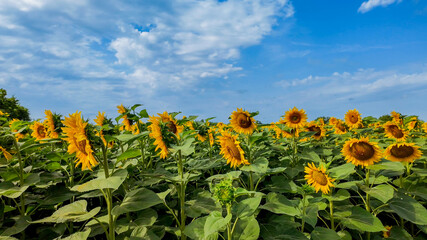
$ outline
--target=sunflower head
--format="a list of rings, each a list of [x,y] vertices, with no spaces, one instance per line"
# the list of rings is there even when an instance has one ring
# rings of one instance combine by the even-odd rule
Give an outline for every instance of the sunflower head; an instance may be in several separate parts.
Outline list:
[[[422,128],[427,135],[427,122],[425,122],[422,124]]]
[[[395,139],[399,141],[404,141],[406,138],[408,134],[408,133],[399,127],[395,122],[391,121],[389,121],[383,125],[385,132],[386,136],[389,138]]]
[[[305,169],[305,174],[306,172],[305,179],[306,179],[308,184],[312,185],[317,193],[320,189],[324,194],[328,194],[330,190],[330,187],[334,187],[333,183],[331,183],[335,180],[331,178],[326,174],[326,169],[323,167],[317,167],[312,163],[308,163],[308,165]]]
[[[87,131],[86,130],[88,123],[83,121],[81,117],[81,112],[77,112],[68,116],[70,117],[65,117],[64,122],[63,120],[64,127],[62,128],[63,132],[66,136],[65,140],[68,142],[68,153],[72,154],[75,153],[77,158],[76,161],[76,166],[81,165],[82,169],[83,170],[87,169],[91,170],[91,167],[96,165],[97,163],[93,155],[93,151],[91,146],[90,141],[86,133],[93,133],[93,130]]]
[[[309,123],[305,126],[305,127],[307,131],[312,132],[316,132],[313,136],[314,139],[319,140],[323,137],[324,137],[326,132],[323,126],[324,125],[319,125],[319,124],[313,121]]]
[[[104,114],[105,116],[105,112],[102,112],[102,114],[99,110],[98,113],[97,117],[94,120],[94,121],[96,124],[97,125],[102,127],[105,123],[105,119],[106,121]]]
[[[392,228],[392,226],[385,226],[384,229],[385,227],[386,231],[383,231],[383,238],[389,238],[390,236],[390,232]]]
[[[128,111],[127,108],[124,107],[122,103],[121,105],[117,106],[117,109],[119,110],[117,110],[119,114],[123,114],[127,112]]]
[[[164,140],[162,132],[161,117],[151,116],[149,117],[149,121],[151,124],[147,127],[150,132],[149,136],[155,139],[154,144],[155,146],[156,144],[155,152],[159,149],[161,150],[160,155],[160,159],[165,159],[168,155],[168,148]]]
[[[254,130],[256,127],[255,120],[250,116],[249,112],[245,111],[244,112],[241,108],[237,108],[237,111],[233,111],[231,117],[230,123],[233,128],[237,133],[252,134]]]
[[[334,125],[334,129],[335,129],[334,133],[337,134],[341,134],[339,135],[347,133],[347,129],[343,121],[341,120],[337,120]]]
[[[279,122],[286,124],[288,127],[293,128],[298,128],[303,127],[307,120],[307,116],[304,110],[303,109],[299,110],[295,107],[292,109],[290,109],[287,111],[285,113],[284,119]]]
[[[370,142],[368,138],[362,138],[360,139],[351,139],[346,141],[341,151],[347,162],[351,162],[356,166],[360,165],[364,167],[372,165],[376,162],[380,161],[382,154],[380,149],[376,143]]]
[[[413,143],[396,143],[387,147],[385,151],[385,158],[391,161],[400,162],[412,162],[417,159],[418,159],[422,156],[422,152],[420,151],[418,146],[417,146]]]
[[[218,137],[221,146],[221,150],[220,152],[227,161],[227,164],[230,164],[230,167],[237,167],[243,164],[248,166],[249,162],[244,158],[244,153],[241,147],[240,148],[240,143],[241,142],[237,141],[237,136],[235,136],[228,132],[224,131],[223,130],[222,135],[223,136]]]
[[[353,110],[349,110],[345,115],[345,123],[351,128],[358,128],[362,123],[361,114],[355,109]]]
[[[161,120],[164,124],[166,124],[168,131],[174,134],[179,140],[180,138],[180,132],[181,134],[184,130],[184,126],[178,125],[177,121],[172,117],[173,116],[169,114],[166,111],[161,114],[159,112],[158,114]]]
[[[394,111],[391,112],[392,120],[393,122],[399,125],[402,125],[403,121],[401,117],[401,114]]]
[[[233,185],[231,179],[226,179],[219,182],[221,183],[216,184],[213,190],[213,194],[216,199],[223,205],[227,205],[232,203],[235,199],[235,194],[236,190]]]
[[[32,130],[33,131],[31,135],[33,137],[38,141],[45,139],[48,137],[47,132],[46,126],[43,124],[39,122],[35,121],[31,127],[30,127]]]

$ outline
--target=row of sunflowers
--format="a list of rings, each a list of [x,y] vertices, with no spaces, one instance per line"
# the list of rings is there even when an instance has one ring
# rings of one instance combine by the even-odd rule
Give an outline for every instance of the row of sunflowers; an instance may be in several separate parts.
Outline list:
[[[264,124],[256,120],[258,112],[252,113],[239,109],[231,113],[229,123],[215,122],[211,119],[198,120],[196,116],[178,117],[179,113],[165,112],[150,116],[146,109],[138,110],[142,105],[137,104],[131,107],[117,106],[118,116],[112,120],[100,111],[92,124],[77,112],[64,117],[46,109],[44,119],[28,122],[10,118],[8,113],[0,111],[0,220],[0,239],[235,239],[403,239],[427,239],[426,179],[427,123],[414,116],[405,116],[395,112],[380,118],[364,117],[355,109],[347,112],[343,119],[324,117],[308,122],[305,110],[295,108],[290,109],[276,122]]]

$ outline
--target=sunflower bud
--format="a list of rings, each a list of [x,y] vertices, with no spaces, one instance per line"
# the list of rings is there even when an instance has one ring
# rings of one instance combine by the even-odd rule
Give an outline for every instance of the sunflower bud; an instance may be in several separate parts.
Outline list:
[[[235,199],[235,191],[236,191],[232,184],[232,180],[228,179],[222,181],[214,187],[213,192],[214,197],[223,205],[231,204]]]

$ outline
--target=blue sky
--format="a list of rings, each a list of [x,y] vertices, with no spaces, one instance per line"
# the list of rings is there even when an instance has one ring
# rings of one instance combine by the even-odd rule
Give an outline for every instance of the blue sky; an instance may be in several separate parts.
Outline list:
[[[19,99],[21,104],[29,108],[32,118],[43,118],[45,108],[64,115],[80,110],[86,118],[93,119],[98,111],[105,111],[108,117],[118,116],[116,105],[130,106],[137,103],[143,104],[150,115],[165,111],[180,111],[185,115],[197,115],[202,118],[215,117],[217,121],[227,122],[228,116],[237,108],[260,112],[256,119],[266,123],[277,121],[290,107],[304,108],[310,120],[322,115],[343,118],[347,110],[356,108],[365,116],[381,116],[395,110],[407,115],[416,115],[427,121],[427,2],[420,0],[376,0],[344,1],[234,0],[223,1],[211,0],[147,0],[143,1],[83,0],[1,0],[0,7],[0,86]]]

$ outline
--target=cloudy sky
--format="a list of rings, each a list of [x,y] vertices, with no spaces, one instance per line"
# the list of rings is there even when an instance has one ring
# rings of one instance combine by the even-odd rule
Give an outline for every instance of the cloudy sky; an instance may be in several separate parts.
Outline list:
[[[329,1],[309,0],[302,1],[278,0],[121,0],[0,0],[0,86],[19,99],[22,105],[28,107],[32,118],[42,118],[45,108],[64,115],[80,110],[86,118],[92,118],[100,111],[105,111],[108,117],[117,117],[116,105],[130,106],[137,103],[143,104],[150,115],[165,111],[180,111],[185,115],[197,115],[202,118],[215,117],[217,121],[227,121],[228,116],[237,108],[261,112],[255,119],[268,123],[277,120],[291,107],[304,108],[310,120],[322,115],[342,118],[347,110],[356,108],[365,116],[381,116],[395,110],[407,115],[417,115],[427,121],[427,2],[422,0],[356,0],[352,1],[334,0]]]

